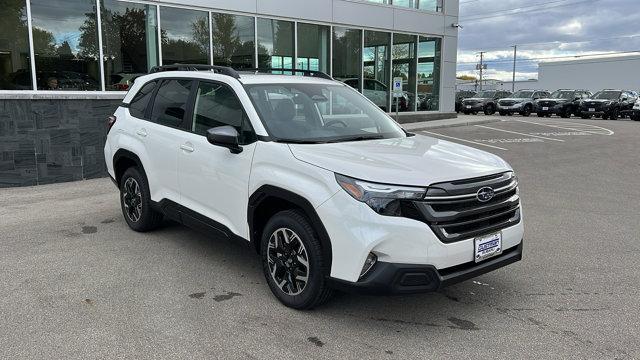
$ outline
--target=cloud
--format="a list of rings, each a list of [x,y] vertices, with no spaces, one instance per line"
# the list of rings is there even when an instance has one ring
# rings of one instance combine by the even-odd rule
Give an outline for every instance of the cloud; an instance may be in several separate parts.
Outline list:
[[[495,76],[501,76],[502,72],[512,72],[513,45],[518,43],[518,55],[517,78],[526,79],[537,76],[537,63],[545,58],[630,51],[640,49],[640,32],[637,25],[640,21],[640,11],[630,10],[638,7],[638,0],[594,0],[577,3],[573,0],[558,0],[554,5],[567,4],[567,6],[537,5],[551,2],[548,0],[506,0],[500,1],[478,0],[461,3],[459,23],[465,27],[459,32],[458,69],[459,74],[474,73],[479,51],[486,51],[484,57],[490,70],[495,70]],[[503,16],[492,16],[505,13],[498,10],[522,8],[521,12]]]

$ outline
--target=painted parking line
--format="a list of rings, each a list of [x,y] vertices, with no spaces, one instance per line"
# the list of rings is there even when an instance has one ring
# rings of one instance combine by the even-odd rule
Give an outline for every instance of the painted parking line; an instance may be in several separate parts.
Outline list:
[[[445,138],[464,142],[473,144],[487,147],[505,151],[508,151],[508,149],[486,144],[481,143],[464,139],[454,137],[437,133],[429,132],[431,131],[422,130],[421,132],[436,136]]]
[[[555,141],[560,142],[564,142],[564,140],[551,138],[542,136],[525,133],[518,132],[507,130],[481,125],[474,125],[477,127],[497,131],[508,133],[525,136],[537,138],[545,140]]]
[[[542,123],[532,121],[528,121],[517,119],[510,119],[504,121],[514,121],[536,125],[549,127],[578,132],[583,132],[592,134],[597,135],[603,135],[610,136],[614,134],[613,130],[608,129],[598,126],[588,124],[576,123],[573,122],[569,123],[562,122]]]

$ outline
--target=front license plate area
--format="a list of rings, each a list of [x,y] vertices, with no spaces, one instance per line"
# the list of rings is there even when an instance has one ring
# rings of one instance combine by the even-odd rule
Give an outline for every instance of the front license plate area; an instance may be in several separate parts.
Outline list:
[[[469,105],[466,106],[467,109],[471,109],[471,106]]]
[[[595,112],[595,108],[589,108],[588,111],[591,112]]]
[[[549,110],[549,108],[547,107],[542,107],[542,110],[545,111]]]
[[[475,238],[474,241],[474,259],[476,263],[501,254],[502,252],[502,233],[495,233],[493,234],[487,235]]]

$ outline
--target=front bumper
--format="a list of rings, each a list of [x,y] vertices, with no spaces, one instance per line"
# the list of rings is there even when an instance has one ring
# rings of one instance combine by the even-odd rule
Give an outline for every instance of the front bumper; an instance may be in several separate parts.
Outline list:
[[[524,107],[521,105],[517,105],[507,106],[498,104],[497,109],[499,112],[508,113],[518,113],[522,111]]]
[[[378,263],[370,273],[362,280],[354,283],[332,278],[330,282],[332,287],[346,292],[368,294],[401,294],[420,293],[436,291],[443,288],[478,276],[492,271],[521,260],[523,251],[523,240],[517,246],[505,250],[501,255],[479,263],[471,262],[439,270],[431,265],[418,265],[387,263]]]

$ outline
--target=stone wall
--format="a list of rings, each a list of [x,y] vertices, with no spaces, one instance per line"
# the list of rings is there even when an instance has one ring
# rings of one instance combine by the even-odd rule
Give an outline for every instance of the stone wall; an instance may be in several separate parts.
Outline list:
[[[106,134],[106,118],[114,112],[121,100],[112,98],[106,99],[0,99],[0,187],[30,186],[102,177],[107,175],[104,159],[103,150]]]

